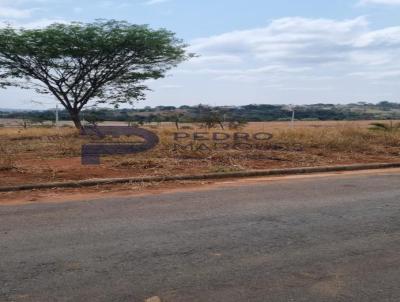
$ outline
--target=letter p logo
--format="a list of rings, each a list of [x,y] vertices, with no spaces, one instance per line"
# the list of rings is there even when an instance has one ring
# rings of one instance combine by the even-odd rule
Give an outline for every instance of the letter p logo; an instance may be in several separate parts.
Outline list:
[[[130,144],[102,143],[86,144],[82,146],[82,158],[81,160],[83,165],[96,165],[100,164],[100,157],[103,155],[120,155],[133,154],[147,151],[155,147],[159,142],[158,136],[154,133],[145,129],[131,127],[117,126],[90,126],[88,127],[84,127],[81,132],[82,135],[95,135],[101,138],[103,138],[108,135],[115,137],[125,136],[137,136],[142,138],[146,141],[141,144]]]

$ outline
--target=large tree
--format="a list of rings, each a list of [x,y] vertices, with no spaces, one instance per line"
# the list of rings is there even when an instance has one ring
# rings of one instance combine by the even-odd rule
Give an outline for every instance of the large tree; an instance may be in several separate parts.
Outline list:
[[[123,103],[133,104],[136,100],[143,99],[147,87],[143,84],[144,80],[162,78],[169,69],[191,56],[185,52],[185,44],[171,32],[164,29],[154,30],[144,25],[136,25],[113,20],[108,21],[101,20],[91,23],[53,24],[47,27],[39,29],[28,29],[8,27],[0,29],[0,88],[14,86],[26,89],[33,89],[42,94],[52,94],[65,108],[69,113],[76,127],[81,129],[80,112],[89,103],[105,103],[117,106]]]

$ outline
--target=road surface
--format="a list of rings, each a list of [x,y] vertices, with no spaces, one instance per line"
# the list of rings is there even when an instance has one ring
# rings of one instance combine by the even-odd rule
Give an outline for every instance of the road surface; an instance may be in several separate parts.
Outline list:
[[[215,187],[205,190],[176,192],[124,198],[120,197],[91,201],[0,206],[0,301],[69,301],[73,302],[120,301],[159,301],[230,301],[354,301],[371,302],[400,301],[400,173],[381,175],[336,176],[241,184],[237,186]]]

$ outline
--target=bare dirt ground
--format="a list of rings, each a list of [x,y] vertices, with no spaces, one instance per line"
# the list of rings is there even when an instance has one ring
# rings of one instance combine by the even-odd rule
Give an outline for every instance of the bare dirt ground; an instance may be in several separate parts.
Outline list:
[[[194,144],[195,150],[174,149],[174,134],[177,130],[170,124],[164,124],[160,126],[152,125],[146,127],[157,133],[162,141],[157,148],[145,153],[121,156],[102,157],[102,164],[97,166],[85,166],[81,164],[80,152],[82,144],[92,142],[89,138],[80,136],[75,129],[66,127],[58,128],[33,128],[23,129],[15,127],[0,128],[0,186],[53,181],[61,181],[116,177],[160,176],[226,172],[263,169],[303,167],[328,165],[383,162],[398,162],[400,158],[400,132],[371,131],[368,127],[372,121],[348,122],[297,122],[293,128],[288,122],[252,123],[240,130],[200,129],[195,125],[186,125],[180,131],[191,133],[196,132],[222,132],[232,134],[236,132],[244,132],[252,134],[259,132],[268,132],[274,135],[272,139],[264,144],[263,149],[241,150],[212,150],[212,142],[206,142],[211,150],[196,150],[200,142]],[[118,138],[118,142],[131,142],[133,138]],[[178,141],[182,146],[192,141]],[[248,141],[252,144],[257,142]]]

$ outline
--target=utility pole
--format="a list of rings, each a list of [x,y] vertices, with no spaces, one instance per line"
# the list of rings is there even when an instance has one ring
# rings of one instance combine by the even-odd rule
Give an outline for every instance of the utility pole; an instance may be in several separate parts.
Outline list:
[[[295,107],[293,106],[291,106],[292,113],[291,126],[294,127],[295,121]]]
[[[291,105],[284,106],[283,109],[288,111],[292,113],[291,116],[290,126],[293,127],[295,126],[295,111],[296,107],[294,105],[290,104]]]
[[[56,118],[55,123],[56,127],[59,127],[59,111],[58,104],[56,104],[55,115],[55,120]]]

